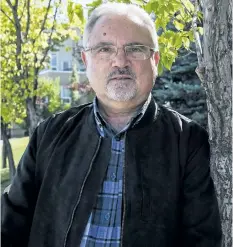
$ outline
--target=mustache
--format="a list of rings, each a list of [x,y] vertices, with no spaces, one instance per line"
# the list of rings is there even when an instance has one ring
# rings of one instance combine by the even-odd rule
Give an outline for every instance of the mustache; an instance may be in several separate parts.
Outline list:
[[[107,77],[107,79],[108,81],[112,79],[114,77],[120,75],[126,75],[132,77],[134,79],[136,79],[136,75],[132,70],[130,67],[127,67],[123,68],[118,68],[110,73]]]

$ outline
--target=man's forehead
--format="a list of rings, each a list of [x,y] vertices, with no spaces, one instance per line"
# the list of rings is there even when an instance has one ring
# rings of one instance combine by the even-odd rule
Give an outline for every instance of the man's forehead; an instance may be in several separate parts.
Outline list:
[[[138,16],[134,16],[128,15],[129,16],[123,15],[107,15],[100,17],[97,21],[95,25],[98,28],[103,28],[111,26],[120,26],[123,21],[126,26],[132,26],[132,25],[139,28],[143,26],[143,22],[142,21]]]
[[[126,42],[129,43],[137,42],[142,44],[146,42],[149,46],[151,40],[151,36],[148,29],[144,26],[139,25],[138,23],[133,20],[129,19],[129,17],[127,16],[102,16],[96,23],[90,34],[88,43],[93,45],[93,43],[105,42],[109,42],[114,44],[119,40],[123,38],[126,39],[130,39]]]

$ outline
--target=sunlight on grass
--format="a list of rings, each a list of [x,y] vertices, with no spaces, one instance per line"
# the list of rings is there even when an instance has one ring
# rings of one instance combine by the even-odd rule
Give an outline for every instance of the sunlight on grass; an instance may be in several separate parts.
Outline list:
[[[16,138],[10,139],[10,141],[12,148],[15,164],[17,166],[19,161],[23,154],[25,150],[29,140],[29,137],[25,137],[21,138]],[[8,180],[9,178],[9,167],[2,169],[2,144],[1,142],[0,149],[0,159],[1,177],[1,183]]]

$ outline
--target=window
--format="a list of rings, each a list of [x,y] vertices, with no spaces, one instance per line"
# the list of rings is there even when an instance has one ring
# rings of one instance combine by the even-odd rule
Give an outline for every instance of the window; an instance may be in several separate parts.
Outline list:
[[[71,102],[71,98],[63,98],[61,99],[63,104],[70,104]]]
[[[71,90],[66,86],[61,86],[61,99],[63,103],[71,103]]]
[[[57,54],[56,53],[52,53],[51,56],[51,63],[50,63],[52,71],[53,70],[57,70]]]
[[[72,70],[70,62],[66,61],[64,61],[63,64],[63,71],[71,71]]]

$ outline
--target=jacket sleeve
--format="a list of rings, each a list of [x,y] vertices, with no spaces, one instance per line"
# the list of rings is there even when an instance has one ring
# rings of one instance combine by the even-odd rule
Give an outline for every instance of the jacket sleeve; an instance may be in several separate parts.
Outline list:
[[[221,226],[218,205],[214,185],[210,173],[210,153],[209,148],[208,135],[205,130],[194,124],[191,129],[188,139],[188,157],[184,173],[183,188],[183,199],[182,244],[183,247],[221,247]]]
[[[26,247],[28,240],[33,214],[37,198],[37,190],[35,178],[36,156],[38,127],[34,132],[24,153],[21,159],[17,168],[16,173],[11,185],[3,192],[1,203],[1,239],[2,247],[19,246]]]

